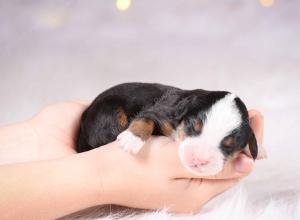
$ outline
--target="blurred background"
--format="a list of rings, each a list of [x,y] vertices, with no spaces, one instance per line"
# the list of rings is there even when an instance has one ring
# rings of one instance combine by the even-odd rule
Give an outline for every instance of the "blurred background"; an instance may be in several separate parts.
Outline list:
[[[255,183],[255,190],[261,190],[262,197],[268,195],[266,189],[274,188],[280,191],[293,189],[299,192],[300,188],[299,160],[300,148],[298,138],[300,129],[300,42],[300,1],[294,0],[224,0],[220,1],[202,0],[167,0],[161,1],[131,0],[112,0],[108,1],[94,0],[85,1],[73,0],[0,0],[0,126],[26,119],[36,113],[44,106],[52,103],[75,99],[92,100],[102,91],[119,83],[132,81],[157,82],[189,89],[202,88],[210,90],[226,90],[234,92],[242,98],[249,108],[257,108],[265,114],[265,145],[271,157],[270,161],[258,163],[268,175],[261,175],[259,168],[247,183],[250,190]],[[284,178],[285,182],[270,184],[275,178]]]

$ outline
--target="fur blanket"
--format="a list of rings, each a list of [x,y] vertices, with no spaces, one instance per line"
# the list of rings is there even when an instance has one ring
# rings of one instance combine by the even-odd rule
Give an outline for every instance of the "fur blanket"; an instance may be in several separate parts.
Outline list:
[[[208,220],[206,219],[215,220],[241,220],[239,219],[248,220],[291,220],[300,218],[300,194],[294,191],[288,191],[282,192],[256,200],[250,196],[244,184],[240,184],[239,186],[235,187],[206,205],[198,214],[191,216],[176,216],[169,213],[165,210],[154,212],[142,212],[126,209],[115,209],[115,206],[113,210],[109,207],[105,207],[89,209],[85,211],[76,213],[65,218],[66,219],[82,219],[91,218],[101,220],[113,220],[117,219],[132,220],[138,219],[139,220],[150,220],[154,219],[169,220]],[[103,216],[99,218],[95,216]]]

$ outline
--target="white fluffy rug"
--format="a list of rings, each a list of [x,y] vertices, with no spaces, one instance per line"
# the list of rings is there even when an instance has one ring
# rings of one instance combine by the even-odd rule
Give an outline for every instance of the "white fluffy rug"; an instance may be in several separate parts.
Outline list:
[[[200,220],[204,219],[217,220],[241,220],[239,219],[248,220],[285,220],[300,219],[300,194],[292,191],[272,196],[269,198],[262,199],[257,201],[250,200],[246,190],[245,190],[244,186],[241,185],[234,188],[213,202],[215,204],[209,204],[198,214],[191,216],[175,216],[167,212],[167,210],[156,212],[139,214],[135,214],[124,216],[121,214],[112,214],[108,217],[98,218],[100,220],[106,220],[121,219],[130,220],[134,219],[145,220],[159,219],[163,220],[176,219],[180,220],[182,219],[191,220],[195,219]]]
[[[276,194],[273,195],[267,198],[256,200],[250,198],[244,185],[240,184],[205,206],[200,213],[192,216],[176,216],[169,213],[166,210],[157,212],[137,213],[132,214],[131,210],[121,210],[113,212],[109,211],[107,217],[97,218],[99,220],[112,220],[116,219],[131,220],[135,219],[142,220],[160,219],[165,220],[171,219],[180,220],[184,219],[191,220],[197,219],[198,220],[228,220],[226,219],[235,220],[254,220],[252,219],[261,220],[285,220],[300,219],[300,194],[294,191],[288,191]],[[84,213],[78,213],[69,217],[68,219],[81,218],[79,219],[93,218],[98,215],[103,214],[104,209],[94,209]]]
[[[251,199],[243,183],[233,188],[224,194],[218,197],[205,206],[199,213],[192,216],[176,216],[171,214],[166,210],[154,212],[140,212],[132,210],[124,209],[113,210],[109,207],[103,208],[96,208],[77,213],[65,218],[66,219],[87,219],[108,220],[122,219],[125,220],[150,220],[154,219],[169,220],[208,220],[256,220],[287,220],[300,219],[300,193],[295,191],[288,191],[276,194],[273,194],[268,197],[256,200]],[[94,216],[103,216],[104,212],[105,217],[98,218]]]
[[[239,219],[248,220],[263,220],[277,220],[300,219],[300,203],[297,201],[300,197],[295,195],[293,196],[289,195],[289,196],[286,195],[280,198],[267,199],[269,201],[260,201],[256,202],[248,200],[248,196],[246,191],[241,187],[237,187],[230,192],[224,200],[217,202],[213,205],[209,207],[204,208],[201,213],[193,216],[175,216],[170,214],[165,211],[148,214],[139,215],[125,217],[125,219],[139,219],[143,220],[154,219],[192,219],[229,220],[241,220]],[[103,219],[113,219],[118,217],[116,216],[110,216],[112,217],[102,218]]]

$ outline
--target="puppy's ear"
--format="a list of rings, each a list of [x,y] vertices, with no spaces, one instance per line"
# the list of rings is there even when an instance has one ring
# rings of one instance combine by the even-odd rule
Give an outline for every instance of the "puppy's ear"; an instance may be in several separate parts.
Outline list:
[[[248,140],[248,145],[245,150],[245,153],[249,156],[250,156],[255,160],[257,158],[258,152],[258,147],[256,138],[254,133],[252,129],[250,127],[250,134]]]

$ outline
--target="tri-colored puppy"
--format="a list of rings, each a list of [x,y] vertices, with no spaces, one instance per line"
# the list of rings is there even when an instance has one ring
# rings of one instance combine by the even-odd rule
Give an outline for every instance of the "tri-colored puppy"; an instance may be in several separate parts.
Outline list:
[[[227,158],[238,152],[245,150],[247,145],[254,160],[257,157],[258,149],[255,136],[249,124],[248,113],[246,107],[240,98],[231,93],[223,91],[207,91],[199,89],[193,90],[184,90],[166,85],[145,83],[125,83],[113,87],[105,91],[98,96],[82,115],[76,151],[81,152],[86,151],[104,145],[117,139],[125,150],[133,153],[137,153],[151,135],[164,135],[180,142],[179,152],[180,158],[185,167],[197,175],[213,175],[221,171]]]

